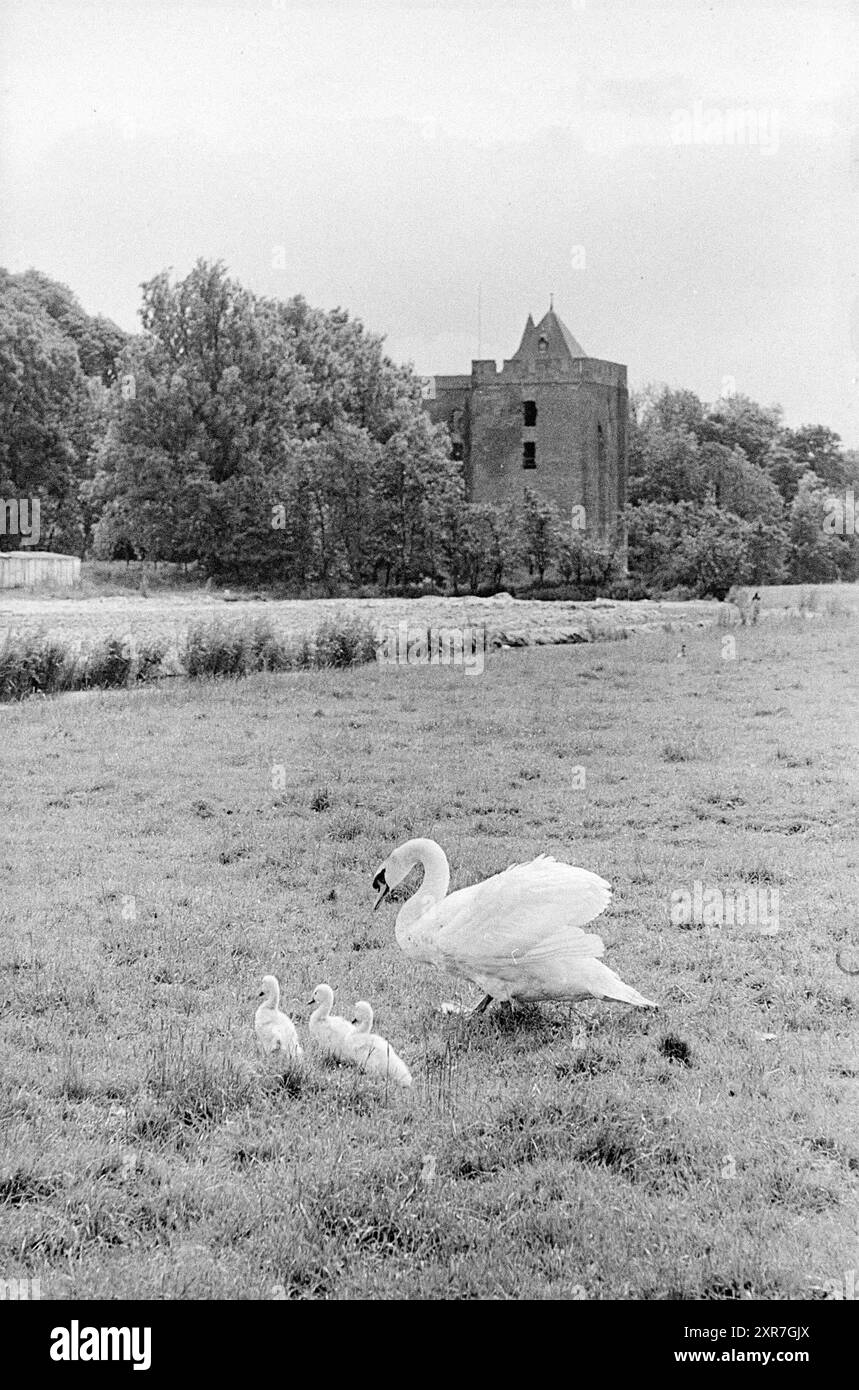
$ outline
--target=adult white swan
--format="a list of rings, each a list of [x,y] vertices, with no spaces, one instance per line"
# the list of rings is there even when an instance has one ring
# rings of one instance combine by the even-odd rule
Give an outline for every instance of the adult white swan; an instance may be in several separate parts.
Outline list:
[[[373,1008],[367,1001],[359,1001],[354,1006],[353,1031],[348,1040],[347,1045],[352,1061],[362,1070],[378,1075],[395,1084],[405,1087],[411,1086],[412,1078],[408,1068],[384,1037],[372,1032],[373,1020]]]
[[[263,1051],[267,1053],[282,1052],[287,1056],[295,1060],[300,1060],[303,1054],[293,1021],[279,1009],[280,998],[279,981],[272,975],[265,975],[262,981],[262,989],[259,996],[263,1001],[256,1010],[255,1019],[255,1030],[258,1042]]]
[[[600,959],[605,949],[600,937],[581,930],[610,903],[610,884],[595,874],[542,855],[530,862],[513,866],[487,880],[447,895],[450,877],[448,861],[440,845],[428,838],[415,838],[395,849],[377,872],[372,884],[378,893],[375,909],[418,863],[424,867],[423,883],[401,908],[396,921],[396,938],[403,952],[475,983],[486,993],[474,1012],[482,1012],[493,999],[508,1001],[573,1001],[590,997],[624,1002],[643,1009],[659,1007],[619,979]]]

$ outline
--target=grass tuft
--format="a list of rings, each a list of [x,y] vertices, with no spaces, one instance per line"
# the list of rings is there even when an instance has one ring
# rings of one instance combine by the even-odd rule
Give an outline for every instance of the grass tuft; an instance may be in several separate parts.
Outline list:
[[[669,1060],[681,1063],[688,1067],[692,1067],[692,1051],[689,1044],[675,1034],[668,1034],[659,1043],[659,1052]]]

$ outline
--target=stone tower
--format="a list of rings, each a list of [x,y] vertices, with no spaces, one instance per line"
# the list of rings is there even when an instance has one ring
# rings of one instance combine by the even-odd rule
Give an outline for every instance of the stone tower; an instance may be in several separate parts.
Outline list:
[[[565,517],[594,538],[622,544],[619,514],[625,503],[627,467],[627,373],[624,365],[590,358],[551,307],[537,325],[529,315],[518,351],[498,370],[495,360],[473,360],[471,375],[425,377],[424,404],[434,422],[446,422],[451,434],[454,456],[462,459],[470,499],[498,503],[519,499],[528,485],[555,503]]]

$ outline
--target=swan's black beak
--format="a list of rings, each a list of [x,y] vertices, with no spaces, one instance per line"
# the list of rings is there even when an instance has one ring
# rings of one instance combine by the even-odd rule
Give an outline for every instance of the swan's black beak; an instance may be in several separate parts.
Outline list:
[[[374,911],[377,909],[387,896],[390,891],[386,881],[384,868],[381,868],[378,872],[373,880],[372,887],[379,892],[374,904]]]

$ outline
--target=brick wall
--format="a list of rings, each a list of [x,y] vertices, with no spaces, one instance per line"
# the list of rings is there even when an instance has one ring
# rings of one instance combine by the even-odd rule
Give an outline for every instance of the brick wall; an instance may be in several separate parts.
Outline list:
[[[447,424],[462,455],[467,492],[473,500],[499,504],[520,498],[528,485],[554,502],[566,519],[571,517],[573,506],[584,507],[588,532],[597,538],[619,538],[618,516],[626,496],[628,395],[625,367],[617,363],[553,352],[544,359],[506,360],[500,372],[493,361],[473,361],[471,376],[433,377],[424,404],[433,421]],[[524,401],[536,403],[536,421],[525,425]],[[535,467],[524,467],[524,445],[532,446]]]

